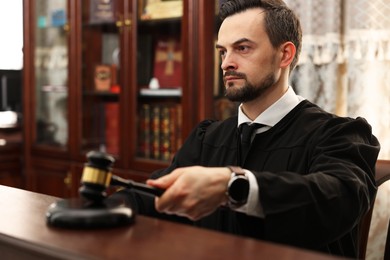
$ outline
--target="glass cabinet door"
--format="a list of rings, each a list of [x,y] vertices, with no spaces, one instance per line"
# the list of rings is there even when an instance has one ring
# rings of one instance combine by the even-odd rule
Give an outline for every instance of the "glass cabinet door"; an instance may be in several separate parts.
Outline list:
[[[182,95],[185,83],[182,78],[183,72],[183,57],[182,24],[183,8],[184,2],[180,0],[167,1],[145,0],[138,0],[137,49],[137,81],[138,101],[137,105],[138,115],[137,143],[136,156],[141,159],[148,159],[168,162],[181,145],[182,113]]]
[[[35,39],[34,59],[35,75],[35,130],[36,134],[35,139],[36,144],[63,148],[67,147],[68,139],[67,103],[68,97],[68,60],[67,19],[67,0],[35,0],[35,15],[36,23],[34,27]]]
[[[214,102],[214,112],[213,117],[218,120],[223,120],[237,114],[239,103],[228,100],[225,96],[225,88],[223,82],[223,73],[221,67],[221,62],[222,64],[220,53],[214,48],[215,53],[214,56],[214,86],[213,90]],[[221,24],[220,19],[218,15],[220,6],[223,4],[224,0],[215,0],[215,15],[216,15],[214,27],[215,30],[214,35],[215,33],[214,42],[215,40],[214,47],[217,40],[218,31]]]
[[[121,80],[122,74],[125,73],[122,68],[121,59],[121,35],[124,29],[124,0],[83,0],[82,3],[82,72],[81,76],[82,92],[82,140],[81,147],[84,152],[90,150],[100,150],[115,155],[119,154],[120,134],[120,109],[121,91],[124,86]]]

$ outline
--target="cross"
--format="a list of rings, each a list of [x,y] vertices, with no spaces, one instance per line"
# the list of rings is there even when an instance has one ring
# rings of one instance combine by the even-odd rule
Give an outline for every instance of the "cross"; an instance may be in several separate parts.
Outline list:
[[[162,43],[164,44],[158,43],[164,46],[167,46],[167,50],[165,51],[158,49],[156,53],[156,62],[161,62],[166,61],[165,71],[165,75],[172,75],[174,72],[174,61],[182,62],[182,58],[181,51],[175,51],[175,45],[176,41],[173,39],[171,39],[167,42]]]

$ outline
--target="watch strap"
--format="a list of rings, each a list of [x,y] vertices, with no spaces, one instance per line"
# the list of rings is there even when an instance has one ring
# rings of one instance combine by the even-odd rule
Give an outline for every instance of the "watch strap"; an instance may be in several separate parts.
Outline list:
[[[233,173],[237,175],[244,175],[245,177],[246,173],[245,172],[241,167],[237,166],[227,166],[231,171]]]

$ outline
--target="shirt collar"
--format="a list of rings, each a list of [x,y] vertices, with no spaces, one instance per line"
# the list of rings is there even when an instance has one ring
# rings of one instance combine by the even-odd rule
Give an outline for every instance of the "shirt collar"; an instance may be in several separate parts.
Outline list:
[[[285,94],[278,100],[257,117],[253,122],[259,123],[267,126],[272,127],[276,124],[304,99],[304,98],[296,94],[292,87],[289,86]],[[238,107],[238,126],[243,123],[253,123],[243,112],[241,108],[242,104]]]

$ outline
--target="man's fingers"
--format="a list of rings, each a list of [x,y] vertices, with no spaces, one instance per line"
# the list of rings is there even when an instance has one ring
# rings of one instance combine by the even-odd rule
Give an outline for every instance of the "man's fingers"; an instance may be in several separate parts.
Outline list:
[[[146,182],[148,185],[163,189],[166,189],[171,186],[180,175],[181,173],[180,169],[176,169],[171,173],[157,179],[148,179]]]

